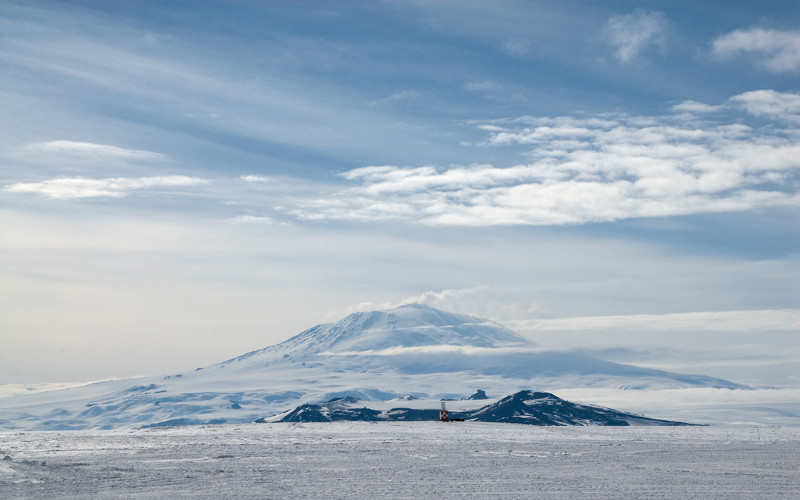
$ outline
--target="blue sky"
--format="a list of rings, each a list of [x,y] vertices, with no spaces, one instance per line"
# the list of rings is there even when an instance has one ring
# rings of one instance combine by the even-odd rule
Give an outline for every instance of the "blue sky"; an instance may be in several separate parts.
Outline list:
[[[792,2],[0,2],[0,211],[2,234],[0,383],[78,380],[170,372],[202,366],[282,340],[306,328],[356,310],[417,300],[502,321],[548,346],[595,350],[625,361],[735,378],[746,364],[750,383],[798,384],[798,174],[800,170],[800,5]]]

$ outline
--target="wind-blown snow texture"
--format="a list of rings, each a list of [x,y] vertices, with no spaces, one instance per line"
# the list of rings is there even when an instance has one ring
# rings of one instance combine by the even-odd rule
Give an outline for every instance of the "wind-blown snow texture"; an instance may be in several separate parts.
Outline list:
[[[250,424],[108,431],[50,432],[0,432],[0,494],[4,499],[57,498],[432,498],[675,499],[797,499],[800,495],[800,428],[660,427],[540,427],[490,423],[388,422],[379,424],[337,422],[321,424]]]
[[[580,354],[541,349],[532,341],[493,322],[471,316],[444,312],[424,305],[416,304],[394,309],[353,314],[336,323],[318,325],[278,344],[195,371],[168,376],[104,382],[72,389],[0,399],[0,428],[33,430],[102,429],[129,427],[249,422],[283,412],[304,403],[317,403],[337,397],[353,396],[366,401],[385,401],[409,395],[430,399],[451,398],[460,399],[482,387],[496,395],[513,393],[522,389],[555,390],[580,387],[641,389],[707,388],[746,389],[737,383],[700,375],[685,375],[610,362]]]

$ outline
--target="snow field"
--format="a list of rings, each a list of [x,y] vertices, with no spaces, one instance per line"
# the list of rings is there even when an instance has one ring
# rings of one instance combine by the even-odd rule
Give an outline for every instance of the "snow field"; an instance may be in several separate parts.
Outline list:
[[[538,427],[509,424],[475,423],[338,422],[318,424],[250,424],[164,428],[140,430],[0,433],[0,497],[5,498],[231,498],[748,498],[799,498],[800,489],[800,427],[687,427],[671,428]]]

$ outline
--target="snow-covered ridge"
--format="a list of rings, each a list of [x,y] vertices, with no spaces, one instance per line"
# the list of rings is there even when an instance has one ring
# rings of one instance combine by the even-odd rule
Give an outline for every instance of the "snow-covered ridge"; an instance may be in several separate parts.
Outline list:
[[[680,422],[654,419],[597,406],[575,404],[546,392],[524,390],[476,409],[450,411],[448,418],[461,421],[513,423],[542,426],[672,426],[691,425]],[[259,420],[260,423],[285,422],[384,421],[436,421],[442,418],[435,402],[429,400],[427,408],[393,407],[389,409],[376,408],[357,398],[344,397],[317,404],[305,404],[279,415]]]

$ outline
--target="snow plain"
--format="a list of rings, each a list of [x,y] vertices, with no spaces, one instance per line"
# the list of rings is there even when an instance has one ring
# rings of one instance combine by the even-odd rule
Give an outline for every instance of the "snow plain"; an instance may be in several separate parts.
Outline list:
[[[43,432],[0,432],[0,498],[502,498],[792,498],[800,497],[800,427],[673,427],[669,428],[545,427],[470,422],[458,423],[389,423],[340,422],[315,424],[248,424],[97,431]]]

